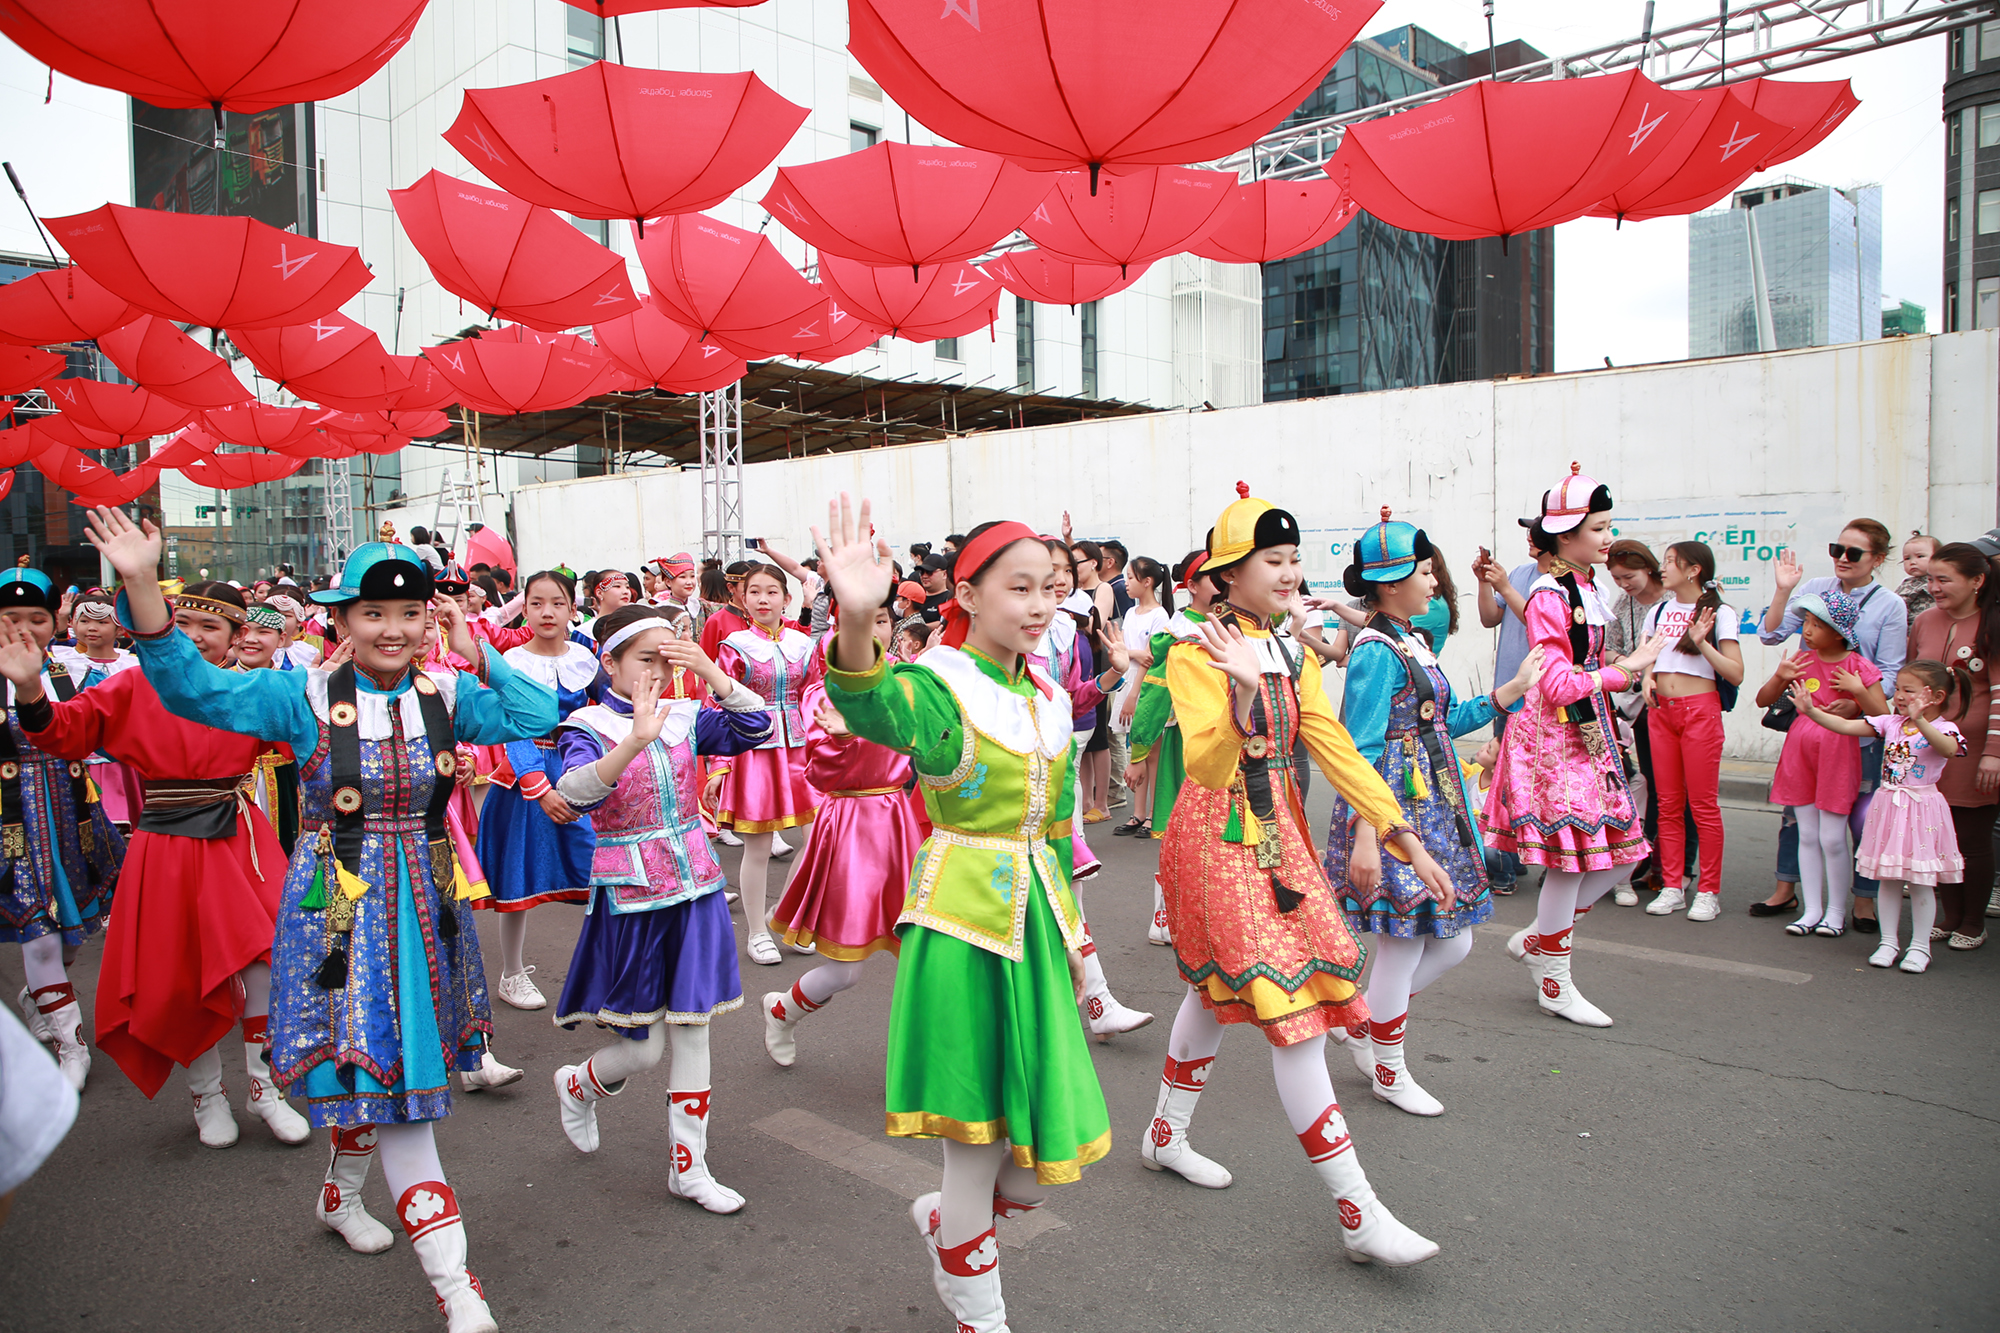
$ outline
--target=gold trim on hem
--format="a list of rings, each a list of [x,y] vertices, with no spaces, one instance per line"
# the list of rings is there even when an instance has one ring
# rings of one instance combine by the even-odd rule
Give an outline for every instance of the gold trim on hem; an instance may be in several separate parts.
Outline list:
[[[797,946],[813,946],[820,957],[842,962],[863,962],[877,952],[887,952],[893,957],[899,957],[900,939],[892,933],[872,940],[867,944],[859,947],[837,944],[817,936],[812,931],[802,931],[789,927],[783,931],[782,938],[786,944]]]
[[[554,1016],[555,1026],[567,1028],[586,1021],[605,1027],[626,1028],[644,1028],[660,1022],[677,1026],[705,1026],[715,1017],[742,1007],[745,998],[740,995],[733,999],[722,1002],[705,1012],[678,1012],[664,1009],[645,1014],[622,1014],[605,1011],[582,1011],[571,1014]]]
[[[1005,1119],[985,1122],[964,1122],[926,1112],[887,1112],[885,1116],[886,1132],[890,1137],[947,1138],[972,1145],[997,1143],[1008,1136]],[[1069,1184],[1080,1180],[1082,1168],[1104,1159],[1110,1152],[1112,1132],[1108,1129],[1097,1138],[1078,1147],[1076,1157],[1057,1160],[1040,1159],[1029,1145],[1009,1144],[1014,1165],[1035,1170],[1038,1184]]]

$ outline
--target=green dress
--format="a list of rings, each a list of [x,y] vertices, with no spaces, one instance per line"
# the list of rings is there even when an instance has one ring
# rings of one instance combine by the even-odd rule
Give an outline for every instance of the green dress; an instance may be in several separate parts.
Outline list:
[[[1197,641],[1196,625],[1208,618],[1200,612],[1185,610],[1150,639],[1149,647],[1153,660],[1142,681],[1128,737],[1131,764],[1142,764],[1157,747],[1159,756],[1153,787],[1152,838],[1164,839],[1177,796],[1186,779],[1182,737],[1174,717],[1171,692],[1166,681],[1166,656],[1176,643]]]
[[[1010,674],[974,650],[938,647],[911,664],[886,665],[880,654],[867,672],[827,671],[827,691],[852,732],[911,757],[934,830],[917,855],[897,928],[901,947],[887,1040],[886,1123],[890,1136],[951,1138],[971,1145],[1010,1141],[1015,1164],[1034,1169],[1041,1183],[1068,1183],[1110,1150],[1109,1118],[1078,1015],[1066,952],[1084,943],[1083,923],[1070,887],[1070,823],[1075,801],[1072,722],[1068,695],[1038,674]]]

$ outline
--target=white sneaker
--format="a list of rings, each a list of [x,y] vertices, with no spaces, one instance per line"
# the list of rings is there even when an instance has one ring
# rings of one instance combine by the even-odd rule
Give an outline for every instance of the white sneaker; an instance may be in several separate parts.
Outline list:
[[[1901,971],[1913,974],[1920,974],[1926,971],[1931,961],[1929,950],[1913,947],[1904,954],[1900,967]]]
[[[1689,908],[1686,919],[1695,922],[1705,922],[1714,920],[1720,915],[1719,892],[1697,892],[1693,905]]]
[[[1990,897],[1984,914],[1988,917],[2000,917],[2000,888],[1996,888]]]
[[[1629,881],[1615,886],[1613,894],[1613,900],[1616,905],[1628,907],[1637,905],[1638,899],[1637,891]]]
[[[783,859],[793,854],[796,849],[786,842],[779,833],[774,832],[771,836],[770,856],[774,859]]]
[[[1900,951],[1897,943],[1882,943],[1868,958],[1869,966],[1886,969],[1895,965]]]
[[[717,835],[718,839],[724,846],[733,847],[739,847],[743,845],[742,840],[729,830],[721,828]]]
[[[1647,914],[1658,916],[1669,915],[1685,906],[1685,895],[1683,889],[1676,887],[1663,888],[1651,903],[1646,906],[1645,910]]]
[[[770,933],[761,931],[750,936],[746,943],[746,950],[752,962],[761,965],[777,965],[782,962],[782,956]]]
[[[523,1071],[503,1064],[488,1050],[483,1052],[480,1066],[475,1070],[461,1071],[461,1085],[464,1092],[469,1094],[498,1088],[518,1082],[523,1076]]]
[[[503,974],[496,990],[499,998],[512,1007],[523,1010],[539,1010],[547,1007],[547,999],[529,977],[536,969],[531,964],[523,972],[512,974]]]

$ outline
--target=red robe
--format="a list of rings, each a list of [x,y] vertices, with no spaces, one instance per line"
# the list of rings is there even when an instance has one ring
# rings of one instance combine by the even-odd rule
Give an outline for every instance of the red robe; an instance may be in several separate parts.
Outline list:
[[[269,958],[288,858],[264,815],[253,804],[238,816],[237,832],[227,839],[208,840],[135,830],[131,836],[105,936],[95,1015],[97,1043],[149,1098],[158,1092],[176,1064],[187,1065],[227,1036],[239,1009],[235,978],[246,966]],[[267,742],[189,722],[168,713],[142,670],[125,670],[64,702],[50,699],[56,717],[48,730],[27,733],[44,752],[78,761],[100,748],[144,779],[211,779],[248,774]]]

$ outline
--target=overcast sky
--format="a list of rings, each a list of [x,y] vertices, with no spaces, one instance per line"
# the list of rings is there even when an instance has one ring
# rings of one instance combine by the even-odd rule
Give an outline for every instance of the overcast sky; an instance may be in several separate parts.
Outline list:
[[[1923,304],[1935,332],[1941,304],[1943,149],[1941,105],[1945,39],[1939,37],[1816,67],[1789,78],[1852,79],[1862,105],[1826,142],[1783,168],[1783,174],[1829,185],[1881,184],[1884,198],[1883,283],[1886,295]],[[1559,228],[1556,268],[1556,352],[1558,369],[1678,359],[1686,355],[1686,222],[1676,217],[1614,227],[1609,220],[1581,220]],[[13,163],[45,217],[86,210],[108,201],[129,202],[129,138],[125,96],[55,76],[53,103],[44,106],[48,70],[0,39],[0,155]],[[1501,42],[1517,37],[1554,56],[1638,34],[1644,20],[1641,0],[1497,0],[1496,31]],[[1465,48],[1485,45],[1481,0],[1389,0],[1370,31],[1413,22]],[[0,249],[39,254],[42,248],[17,200],[0,196]],[[1713,0],[1660,0],[1656,28],[1715,14]]]

